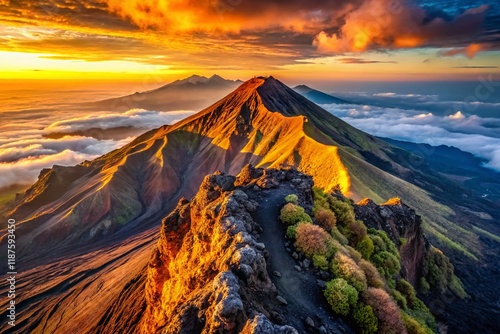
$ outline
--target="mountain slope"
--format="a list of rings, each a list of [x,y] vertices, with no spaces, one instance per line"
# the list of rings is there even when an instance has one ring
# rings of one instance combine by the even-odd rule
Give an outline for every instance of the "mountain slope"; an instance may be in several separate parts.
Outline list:
[[[45,289],[38,291],[30,290],[21,308],[39,316],[38,324],[53,323],[62,311],[57,309],[57,298],[77,304],[103,287],[92,282],[115,282],[114,286],[107,288],[109,298],[94,296],[108,307],[113,307],[121,297],[133,302],[135,295],[127,293],[126,285],[143,283],[144,276],[139,269],[147,265],[147,254],[155,242],[148,237],[155,234],[159,221],[176,206],[179,198],[193,196],[206,175],[218,170],[236,174],[248,163],[263,167],[295,166],[301,171],[311,175],[316,185],[328,190],[337,188],[356,199],[369,197],[380,203],[397,195],[428,219],[427,230],[436,233],[453,233],[461,243],[450,244],[473,258],[481,256],[481,244],[476,234],[450,221],[454,212],[444,200],[450,190],[461,191],[431,171],[411,164],[409,153],[356,129],[332,115],[272,77],[257,77],[246,82],[228,96],[198,113],[174,125],[161,127],[143,134],[126,146],[94,160],[72,167],[55,166],[42,172],[37,182],[2,212],[17,220],[17,234],[19,266],[30,273],[30,283],[40,284],[45,279],[36,272],[45,272],[63,278],[44,283]],[[130,272],[134,278],[130,283],[115,279],[125,272]],[[132,312],[114,320],[132,322],[137,315]],[[112,255],[108,257],[86,263],[103,250]],[[46,306],[29,302],[36,299],[54,300]],[[63,263],[75,263],[69,274]],[[79,310],[82,320],[88,313]],[[144,242],[137,236],[148,236]],[[39,333],[44,330],[34,323]],[[114,258],[120,259],[118,266]]]
[[[298,85],[292,89],[310,100],[315,103],[320,104],[345,104],[349,103],[348,101],[341,99],[325,93],[318,90],[313,89],[305,85]]]
[[[201,76],[194,75],[182,80],[178,80],[153,90],[142,92],[137,92],[131,95],[90,103],[84,104],[85,108],[89,110],[101,110],[124,111],[137,108],[151,110],[163,111],[184,110],[195,110],[203,108],[208,104],[218,100],[230,92],[243,82],[236,80],[226,80],[216,74],[209,78]]]
[[[391,159],[394,147],[347,124],[300,95],[272,77],[266,78],[258,77],[243,83],[238,89],[210,107],[172,126],[165,126],[144,134],[126,146],[91,162],[85,162],[75,167],[56,167],[42,172],[37,183],[16,200],[9,213],[27,227],[22,232],[32,241],[23,251],[29,252],[40,244],[60,242],[59,246],[98,240],[124,228],[131,228],[154,216],[173,208],[179,196],[192,196],[205,175],[217,170],[236,173],[246,164],[267,167],[294,165],[301,171],[313,176],[316,185],[325,189],[339,188],[344,194],[351,194],[356,198],[370,197],[376,200],[386,200],[396,193],[419,210],[426,210],[432,214],[446,209],[437,204],[422,190],[400,179],[413,174],[411,170]],[[373,166],[375,162],[396,176]]]

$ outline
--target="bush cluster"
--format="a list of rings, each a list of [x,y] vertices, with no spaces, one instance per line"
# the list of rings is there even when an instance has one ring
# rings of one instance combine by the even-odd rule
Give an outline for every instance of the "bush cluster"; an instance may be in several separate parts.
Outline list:
[[[327,231],[330,232],[336,225],[336,217],[334,213],[331,210],[323,208],[321,208],[315,213],[314,217],[317,223],[321,226]]]
[[[380,333],[395,334],[405,333],[406,329],[400,314],[400,310],[394,301],[385,290],[377,288],[368,288],[362,295],[364,303],[372,307],[374,313],[378,319],[378,329]]]
[[[341,278],[336,278],[326,284],[326,288],[324,294],[333,311],[339,315],[348,316],[351,307],[355,306],[358,300],[358,292],[353,286],[349,285],[347,281]]]
[[[295,194],[290,194],[285,197],[285,201],[288,203],[292,203],[293,204],[298,205],[298,196]]]
[[[366,290],[367,286],[367,282],[364,271],[357,265],[355,261],[345,254],[338,252],[335,256],[332,262],[331,269],[332,273],[337,277],[345,279],[349,284],[355,288],[360,292]]]
[[[283,223],[287,225],[292,225],[296,224],[300,222],[307,222],[312,223],[311,217],[305,212],[304,208],[295,204],[291,203],[287,203],[280,211],[280,218]]]
[[[333,239],[325,230],[320,227],[316,225],[310,224],[299,224],[296,229],[296,238],[295,247],[307,257],[311,258],[315,255],[322,255],[326,257],[330,257],[336,251],[334,247]]]
[[[378,320],[373,311],[372,307],[361,302],[355,307],[355,308],[352,314],[353,321],[359,333],[366,334],[372,334],[377,333],[378,327]]]
[[[431,247],[424,258],[423,265],[423,276],[429,284],[431,289],[435,289],[440,293],[444,293],[449,290],[459,297],[464,298],[467,296],[462,283],[458,277],[454,273],[454,268],[448,257],[440,250],[435,247]]]

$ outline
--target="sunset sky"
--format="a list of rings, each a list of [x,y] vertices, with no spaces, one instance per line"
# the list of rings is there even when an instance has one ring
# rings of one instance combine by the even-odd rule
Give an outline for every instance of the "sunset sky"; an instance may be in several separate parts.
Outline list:
[[[160,82],[180,78],[193,73],[204,75],[219,74],[228,78],[243,78],[259,74],[272,74],[284,79],[302,78],[353,80],[475,80],[479,74],[499,74],[500,38],[499,6],[472,0],[448,0],[444,1],[352,0],[273,1],[259,0],[62,0],[0,0],[0,79],[74,79],[143,80],[145,76],[157,77]]]

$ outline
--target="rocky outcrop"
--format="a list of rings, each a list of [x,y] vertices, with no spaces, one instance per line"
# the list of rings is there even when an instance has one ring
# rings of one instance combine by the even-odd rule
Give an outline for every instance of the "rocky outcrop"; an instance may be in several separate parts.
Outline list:
[[[283,171],[271,169],[263,170],[247,166],[235,177],[219,172],[205,177],[197,195],[190,202],[182,198],[173,212],[163,220],[158,243],[148,267],[146,289],[147,308],[140,326],[141,333],[298,333],[293,327],[273,323],[269,318],[272,309],[280,304],[276,288],[269,277],[266,267],[266,246],[257,241],[261,227],[252,219],[252,213],[258,209],[258,204],[247,194],[277,188],[284,179],[300,188],[301,200],[311,205],[311,193],[312,179],[294,170]]]
[[[399,248],[403,270],[406,279],[415,286],[421,273],[422,262],[429,244],[423,234],[422,225],[422,220],[420,216],[416,214],[414,210],[398,199],[391,200],[384,204],[379,205],[368,199],[364,199],[356,204],[354,207],[356,218],[362,220],[370,229],[370,227],[385,231],[389,237]]]

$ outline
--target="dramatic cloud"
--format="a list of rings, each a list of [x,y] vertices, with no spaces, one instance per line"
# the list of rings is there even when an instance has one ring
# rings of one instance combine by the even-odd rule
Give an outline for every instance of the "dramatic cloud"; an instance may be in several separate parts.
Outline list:
[[[482,118],[475,115],[468,116],[461,111],[439,116],[429,112],[423,113],[419,110],[394,108],[387,108],[368,105],[323,105],[327,110],[354,126],[373,135],[418,143],[425,143],[433,145],[443,145],[454,146],[488,160],[486,166],[500,171],[500,118]],[[393,93],[387,93],[383,96],[398,96]]]
[[[430,46],[445,49],[442,55],[464,54],[471,58],[480,50],[499,50],[497,8],[484,5],[473,8],[458,1],[452,4],[426,1],[413,2],[402,0],[321,0],[306,1],[298,0],[282,1],[250,0],[83,0],[30,0],[25,1],[3,1],[0,5],[0,50],[46,54],[48,58],[61,60],[110,61],[123,60],[165,66],[175,70],[216,68],[221,70],[255,69],[275,70],[282,66],[293,65],[298,60],[322,57],[325,53],[342,54],[375,50],[401,49]],[[445,10],[455,10],[454,15],[444,15]]]
[[[456,43],[467,41],[481,32],[486,13],[489,6],[485,5],[469,9],[449,21],[439,17],[429,19],[429,13],[424,9],[405,1],[381,0],[367,0],[361,6],[345,16],[345,22],[338,32],[330,33],[323,31],[316,36],[314,43],[320,52],[329,53],[361,52],[372,49],[386,49],[413,48],[421,46],[445,46]],[[480,46],[468,46],[470,55],[478,51]]]

